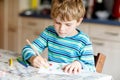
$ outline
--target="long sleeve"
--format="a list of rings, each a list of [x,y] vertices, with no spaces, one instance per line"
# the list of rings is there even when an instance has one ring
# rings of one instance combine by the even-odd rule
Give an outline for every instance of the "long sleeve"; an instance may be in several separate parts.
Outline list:
[[[95,67],[94,56],[92,46],[91,44],[87,45],[81,50],[81,52],[80,62],[82,65],[83,70],[85,70],[95,72],[96,71]]]
[[[44,37],[47,33],[46,34],[46,30],[44,31],[38,36],[39,37],[35,39],[32,43],[32,44],[36,49],[39,53],[43,53],[42,52],[47,46],[47,39],[48,38]],[[31,56],[35,55],[35,52],[33,50],[30,46],[31,45],[26,45],[22,50],[22,57],[25,61],[29,59]]]

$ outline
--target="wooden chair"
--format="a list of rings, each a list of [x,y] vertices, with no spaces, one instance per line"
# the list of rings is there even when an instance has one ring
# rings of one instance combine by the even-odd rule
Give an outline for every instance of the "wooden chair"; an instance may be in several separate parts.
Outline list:
[[[104,54],[100,53],[96,54],[98,55],[94,55],[95,60],[95,64],[96,70],[97,72],[101,73],[103,68],[106,57]]]

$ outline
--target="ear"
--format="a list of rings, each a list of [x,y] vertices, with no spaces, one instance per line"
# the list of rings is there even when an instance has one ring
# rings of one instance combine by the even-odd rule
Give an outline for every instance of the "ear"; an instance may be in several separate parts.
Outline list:
[[[83,19],[84,18],[80,18],[77,22],[78,27],[81,23]]]

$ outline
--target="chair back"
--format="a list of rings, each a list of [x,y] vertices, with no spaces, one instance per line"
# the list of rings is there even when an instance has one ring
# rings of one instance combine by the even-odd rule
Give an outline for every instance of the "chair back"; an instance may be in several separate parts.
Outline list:
[[[94,55],[95,61],[95,63],[96,71],[100,73],[102,72],[105,61],[106,57],[104,54],[100,53],[96,54],[98,55]]]

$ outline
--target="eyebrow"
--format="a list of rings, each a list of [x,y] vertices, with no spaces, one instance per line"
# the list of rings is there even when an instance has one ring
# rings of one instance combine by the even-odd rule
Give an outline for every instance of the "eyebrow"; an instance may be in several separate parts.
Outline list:
[[[65,21],[67,22],[62,21],[63,23],[68,24],[74,23],[74,21]],[[62,22],[60,21],[59,21],[55,19],[53,19],[57,22]]]
[[[73,21],[69,22],[63,22],[66,24],[71,24],[75,22]]]

